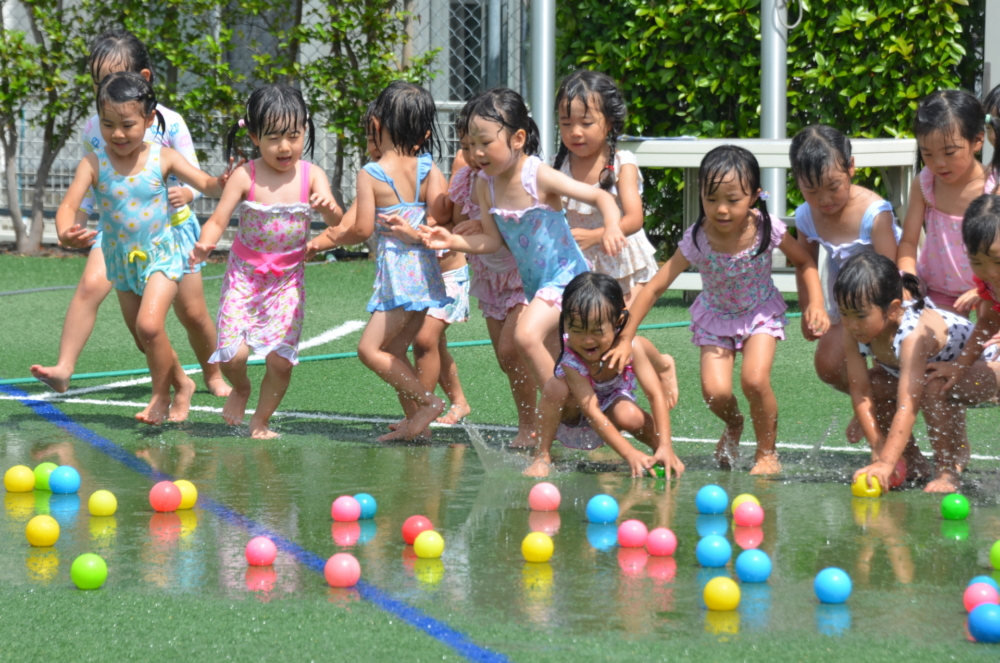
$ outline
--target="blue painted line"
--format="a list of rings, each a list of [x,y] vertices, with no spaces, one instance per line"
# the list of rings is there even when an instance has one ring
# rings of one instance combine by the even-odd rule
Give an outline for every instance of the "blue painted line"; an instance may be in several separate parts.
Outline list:
[[[453,649],[468,660],[478,663],[510,663],[506,656],[475,644],[469,637],[400,600],[396,599],[373,585],[360,580],[356,587],[361,597]],[[16,398],[23,405],[31,409],[34,413],[134,471],[155,481],[173,481],[171,476],[154,470],[147,464],[110,440],[81,425],[50,403],[32,399],[28,393],[11,386],[0,385],[0,391]],[[322,575],[326,561],[318,555],[272,531],[242,514],[213,499],[199,497],[199,506],[234,526],[245,530],[252,536],[268,536],[280,550],[290,555],[305,566]]]

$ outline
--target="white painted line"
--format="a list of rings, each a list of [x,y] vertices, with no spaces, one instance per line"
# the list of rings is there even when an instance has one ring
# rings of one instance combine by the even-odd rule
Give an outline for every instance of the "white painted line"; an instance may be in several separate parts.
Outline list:
[[[300,351],[329,343],[364,328],[366,323],[359,320],[355,320],[346,322],[317,336],[299,343],[299,349]],[[256,354],[249,358],[255,360],[260,360],[265,358]]]

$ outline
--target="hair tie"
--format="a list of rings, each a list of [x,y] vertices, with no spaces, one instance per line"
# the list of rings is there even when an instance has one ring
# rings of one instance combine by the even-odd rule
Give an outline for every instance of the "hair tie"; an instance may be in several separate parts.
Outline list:
[[[242,118],[238,120],[238,125],[240,128],[244,128],[245,126],[245,120]]]
[[[609,163],[604,167],[607,171],[608,170],[614,171],[614,165]]]
[[[759,195],[759,199],[763,201],[767,201],[769,198],[769,192],[765,191],[761,191]]]

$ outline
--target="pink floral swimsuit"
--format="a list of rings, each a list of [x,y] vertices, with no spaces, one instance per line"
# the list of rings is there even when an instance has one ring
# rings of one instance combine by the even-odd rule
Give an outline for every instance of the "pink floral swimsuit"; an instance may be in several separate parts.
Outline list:
[[[230,361],[244,342],[261,357],[274,351],[296,365],[304,314],[305,293],[304,282],[304,256],[313,212],[309,202],[309,162],[300,161],[299,175],[301,184],[300,202],[264,205],[255,201],[255,165],[250,161],[251,185],[246,199],[239,208],[239,228],[231,250],[223,282],[217,323],[218,331],[217,349],[209,361],[213,363]]]

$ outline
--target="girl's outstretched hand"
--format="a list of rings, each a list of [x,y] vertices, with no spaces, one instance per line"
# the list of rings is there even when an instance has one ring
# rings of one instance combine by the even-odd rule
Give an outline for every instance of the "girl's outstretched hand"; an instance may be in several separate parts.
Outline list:
[[[469,236],[483,234],[482,221],[470,219],[465,221],[461,222],[454,226],[451,234],[463,236]]]
[[[430,226],[420,225],[417,230],[420,237],[426,247],[435,250],[451,250],[451,232],[440,226]]]
[[[226,169],[222,174],[218,176],[218,183],[219,187],[224,189],[228,180],[234,171],[247,163],[247,159],[241,156],[240,160],[237,164],[234,157],[230,157],[228,165]]]
[[[600,228],[595,229],[577,228],[573,228],[571,231],[573,237],[582,251],[585,251],[590,248],[598,245],[602,243],[604,235],[604,231]]]
[[[602,238],[602,242],[605,253],[610,256],[616,256],[624,249],[626,242],[626,238],[619,226],[615,226],[605,230]]]
[[[973,288],[957,298],[954,305],[955,309],[961,314],[967,314],[975,308],[976,308],[981,301],[976,288]]]
[[[189,256],[189,263],[192,269],[193,269],[199,264],[206,261],[211,251],[216,248],[216,244],[206,244],[197,241]]]
[[[626,332],[622,332],[615,343],[605,354],[602,359],[605,365],[619,373],[623,372],[632,359],[632,344],[633,338],[626,335]]]
[[[651,468],[657,463],[656,459],[652,456],[647,455],[637,450],[629,454],[625,459],[629,464],[632,478],[642,477],[649,473]]]
[[[934,379],[944,379],[943,391],[947,391],[951,389],[966,369],[955,362],[934,362],[927,365],[926,376],[928,381]]]
[[[825,334],[829,330],[830,322],[828,315],[823,307],[816,304],[811,303],[803,313],[803,319],[808,326],[814,337],[818,338]]]
[[[666,450],[659,450],[652,456],[657,463],[661,463],[665,471],[665,478],[670,480],[672,471],[679,478],[685,470],[684,464],[672,451]]]
[[[883,491],[887,491],[890,484],[889,480],[891,475],[894,470],[894,466],[884,461],[878,460],[867,466],[856,471],[852,477],[855,482],[861,474],[867,474],[868,487],[872,487],[871,478],[877,478],[880,486]]]
[[[190,204],[194,197],[194,193],[188,188],[181,186],[176,186],[168,188],[168,202],[170,206],[176,209],[184,206]]]
[[[422,239],[418,231],[411,226],[404,218],[398,215],[386,215],[378,214],[376,220],[381,235],[389,235],[401,241],[412,244],[420,244]]]
[[[77,224],[68,229],[63,235],[59,237],[59,243],[66,248],[71,248],[82,249],[90,247],[94,244],[94,239],[98,232],[94,230],[89,230],[85,227]]]
[[[339,208],[333,196],[319,193],[313,193],[309,199],[309,203],[314,210],[327,210],[331,212],[336,212]]]

